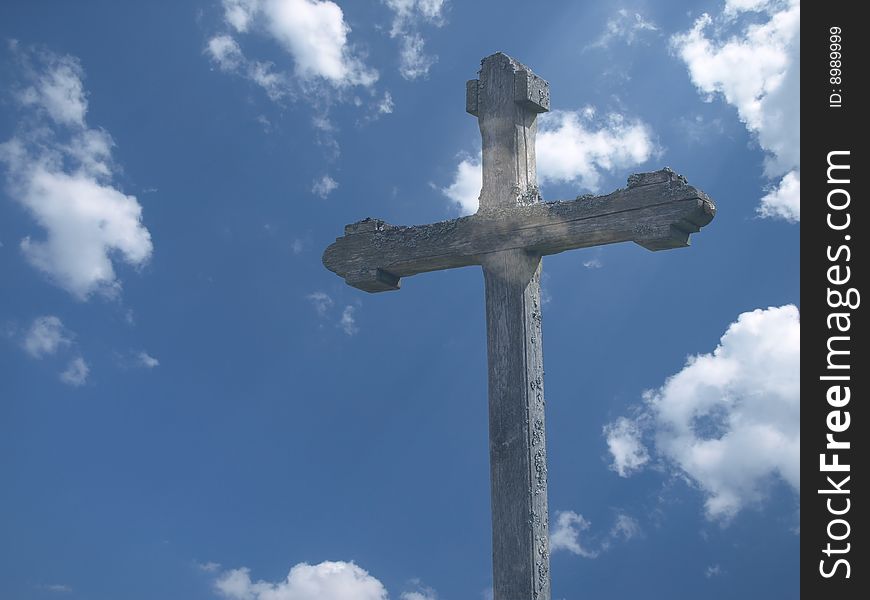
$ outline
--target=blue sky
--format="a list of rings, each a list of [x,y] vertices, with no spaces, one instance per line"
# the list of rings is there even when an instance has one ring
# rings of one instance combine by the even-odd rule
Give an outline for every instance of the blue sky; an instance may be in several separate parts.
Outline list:
[[[717,201],[718,215],[685,249],[656,253],[625,244],[566,253],[544,259],[544,319],[553,598],[797,598],[799,594],[799,7],[798,1],[720,0],[702,2],[550,3],[536,12],[520,2],[233,0],[175,3],[19,1],[0,6],[0,568],[0,597],[14,598],[310,600],[418,600],[488,598],[491,578],[483,276],[474,268],[410,277],[398,293],[371,295],[350,288],[321,265],[321,252],[350,223],[371,215],[396,224],[428,223],[475,211],[481,143],[475,120],[464,112],[465,85],[487,54],[505,50],[550,82],[553,111],[539,120],[539,178],[546,201],[613,191],[632,173],[670,166]]]

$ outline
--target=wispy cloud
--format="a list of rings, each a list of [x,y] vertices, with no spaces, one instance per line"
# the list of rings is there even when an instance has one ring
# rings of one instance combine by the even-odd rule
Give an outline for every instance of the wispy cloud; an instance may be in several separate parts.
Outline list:
[[[52,315],[35,318],[23,339],[23,348],[33,359],[55,354],[60,347],[69,346],[71,342],[71,336],[64,327],[60,318]]]
[[[336,303],[331,296],[322,291],[318,291],[307,295],[307,298],[320,318],[325,320],[334,322],[346,335],[352,336],[359,332],[359,328],[356,321],[356,312],[358,307],[351,304],[345,305],[335,321],[337,312],[332,310]]]
[[[557,511],[550,535],[550,552],[566,551],[579,556],[592,559],[613,548],[615,543],[630,540],[641,535],[641,527],[635,519],[624,513],[618,513],[611,528],[603,534],[594,535],[590,533],[591,523],[580,514],[572,511]]]
[[[151,355],[144,351],[139,351],[136,356],[136,359],[139,366],[149,369],[152,369],[156,367],[160,364],[159,360]]]
[[[203,563],[196,563],[197,568],[203,572],[214,573],[218,572],[222,566],[219,563],[211,561]]]
[[[342,312],[340,321],[340,325],[345,334],[352,336],[359,332],[355,317],[356,307],[352,305],[347,305]]]
[[[429,70],[437,61],[437,55],[428,53],[425,47],[426,43],[420,31],[423,25],[430,25],[436,27],[442,27],[446,22],[447,1],[443,0],[383,0],[393,14],[393,19],[390,31],[390,36],[399,41],[399,72],[405,79],[412,80],[428,75]]]
[[[328,175],[324,175],[314,181],[311,189],[312,193],[323,199],[327,198],[329,194],[339,187],[338,182]]]
[[[84,385],[90,372],[89,367],[81,355],[72,359],[65,370],[59,375],[62,382],[74,387],[78,387]]]
[[[587,50],[597,48],[607,48],[617,41],[630,46],[644,38],[644,34],[658,32],[659,28],[656,24],[639,13],[622,8],[616,11],[614,15],[608,19],[603,32],[596,40],[583,49]]]
[[[37,589],[49,592],[56,593],[70,593],[74,590],[70,585],[64,584],[40,584],[36,586]]]
[[[322,317],[326,315],[327,311],[333,306],[334,302],[332,298],[324,292],[318,291],[307,295],[307,297],[313,306],[317,314]]]

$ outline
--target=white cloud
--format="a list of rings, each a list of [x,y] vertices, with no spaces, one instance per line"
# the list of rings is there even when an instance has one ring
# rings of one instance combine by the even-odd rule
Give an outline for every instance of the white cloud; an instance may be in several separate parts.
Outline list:
[[[633,421],[624,417],[621,417],[614,422],[604,427],[604,432],[609,450],[613,458],[611,469],[617,472],[621,477],[626,477],[633,472],[638,470],[649,461],[649,455],[641,440],[641,431],[637,424]]]
[[[424,23],[438,27],[443,26],[446,21],[446,13],[447,3],[443,0],[384,0],[389,9],[393,12],[393,20],[389,35],[393,38],[399,40],[400,49],[399,54],[399,73],[406,79],[411,80],[426,76],[431,68],[437,61],[437,55],[429,54],[425,51],[425,41],[419,30]]]
[[[224,20],[238,34],[258,34],[269,38],[278,43],[292,58],[294,78],[290,78],[273,70],[274,66],[271,62],[246,59],[237,40],[229,34],[216,35],[208,42],[207,51],[222,69],[243,75],[264,87],[274,100],[292,92],[294,80],[303,84],[325,83],[338,88],[357,85],[370,86],[379,78],[376,70],[367,67],[348,41],[348,35],[351,30],[345,21],[342,9],[335,3],[328,0],[223,0]]]
[[[471,214],[477,211],[479,204],[479,197],[482,185],[481,160],[479,154],[476,159],[468,158],[463,158],[458,165],[454,177],[454,181],[447,187],[441,190],[450,200],[456,204],[462,214]]]
[[[266,22],[266,29],[294,58],[296,75],[304,79],[322,78],[337,86],[354,85],[370,85],[378,79],[377,72],[368,68],[353,54],[346,39],[351,28],[344,21],[342,9],[336,3],[326,0],[264,0],[261,5]]]
[[[590,269],[598,269],[603,267],[603,264],[599,258],[594,258],[584,261],[582,264],[585,268]]]
[[[760,215],[766,217],[779,217],[791,222],[798,222],[800,218],[800,176],[799,171],[791,171],[782,178],[779,184],[761,199],[761,204],[758,209]]]
[[[356,324],[354,314],[356,310],[356,307],[352,305],[346,305],[343,311],[339,323],[342,329],[347,335],[351,336],[358,333],[359,329]]]
[[[274,64],[267,61],[260,61],[249,59],[244,55],[237,41],[228,35],[218,35],[211,38],[206,47],[206,51],[221,70],[225,72],[238,74],[250,80],[262,88],[270,99],[277,101],[291,93],[292,87],[290,80],[284,73],[276,72]]]
[[[233,27],[238,32],[242,33],[247,32],[258,10],[262,0],[223,0],[224,12],[224,17],[227,23]]]
[[[32,358],[41,358],[45,356],[52,355],[62,346],[67,346],[72,342],[69,335],[58,317],[49,315],[36,318],[25,336],[23,344],[25,350]]]
[[[798,376],[800,365],[800,327],[798,310],[793,304],[743,313],[729,327],[712,353],[691,356],[682,370],[666,380],[660,388],[645,392],[643,406],[630,426],[649,434],[658,457],[699,488],[706,496],[705,507],[708,518],[727,521],[745,507],[762,503],[770,483],[782,479],[797,493],[800,486],[800,389]],[[622,465],[628,474],[632,453],[617,445],[613,457],[616,471]],[[605,429],[605,433],[627,429],[621,418]]]
[[[136,357],[138,364],[143,367],[150,369],[157,367],[160,363],[158,359],[150,355],[144,351],[140,351]]]
[[[626,514],[618,513],[615,522],[605,538],[601,543],[601,551],[609,550],[617,541],[628,541],[636,537],[641,536],[642,532],[639,524],[637,520]]]
[[[580,111],[555,111],[542,115],[536,143],[538,175],[542,183],[552,182],[575,183],[586,189],[597,191],[602,171],[611,171],[644,163],[652,157],[657,150],[650,127],[638,119],[628,119],[619,113],[610,113],[602,119],[596,119],[594,108],[588,107]]]
[[[21,92],[18,99],[24,105],[32,106],[48,115],[57,125],[84,127],[87,108],[87,100],[82,81],[84,73],[78,60],[70,56],[59,56],[44,52],[41,57],[46,63],[46,68],[38,73],[34,73],[33,82]]]
[[[332,562],[326,561],[315,565],[301,563],[292,567],[286,579],[276,583],[262,581],[252,582],[250,575],[250,570],[246,568],[236,569],[225,572],[215,581],[215,589],[224,596],[232,600],[388,600],[388,594],[382,583],[352,562]]]
[[[557,511],[555,524],[550,533],[550,550],[554,553],[563,550],[588,558],[594,558],[598,557],[598,552],[584,547],[580,542],[581,532],[589,529],[590,523],[581,515],[572,511]]]
[[[415,579],[411,582],[416,589],[404,592],[400,595],[400,600],[438,600],[438,596],[434,589],[423,584],[417,579]]]
[[[311,192],[317,195],[324,199],[327,198],[330,193],[336,189],[340,185],[333,178],[328,175],[325,175],[313,182]]]
[[[214,573],[220,570],[221,566],[219,563],[211,561],[204,563],[195,563],[198,569],[205,572]]]
[[[245,60],[240,47],[236,41],[229,35],[218,35],[211,38],[207,44],[206,49],[212,58],[222,70],[228,71],[232,71],[240,67]]]
[[[585,558],[595,558],[608,551],[618,542],[625,542],[641,535],[641,529],[639,523],[632,517],[623,513],[617,514],[613,525],[606,534],[594,536],[588,532],[591,528],[591,523],[581,515],[572,511],[557,511],[555,524],[550,534],[550,549],[552,553],[565,550]]]
[[[584,50],[595,48],[605,48],[615,41],[621,41],[628,45],[632,45],[646,32],[655,32],[659,30],[658,26],[644,17],[639,12],[631,12],[623,8],[618,10],[614,16],[607,20],[604,32],[596,41],[588,45]]]
[[[612,530],[614,537],[620,537],[627,540],[634,538],[640,534],[640,528],[638,522],[633,518],[625,514],[618,514],[616,522]]]
[[[674,36],[671,42],[679,56],[687,65],[692,81],[699,91],[711,98],[718,93],[737,110],[738,116],[766,153],[765,174],[772,179],[785,176],[778,187],[785,191],[766,195],[758,212],[763,216],[778,217],[793,221],[799,220],[799,197],[800,154],[800,0],[777,2],[758,0],[727,1],[722,14],[715,17],[705,14],[698,18],[691,30]],[[752,17],[744,22],[741,17]],[[766,20],[758,22],[759,15]]]
[[[631,119],[614,112],[599,119],[593,107],[586,107],[577,111],[554,111],[540,116],[536,145],[537,175],[542,186],[551,183],[573,183],[584,189],[595,191],[599,189],[602,173],[639,165],[653,157],[658,150],[650,126],[637,119]],[[481,161],[464,157],[457,167],[452,184],[441,191],[459,207],[462,214],[471,214],[477,210],[482,178],[480,173]]]
[[[317,314],[322,317],[326,315],[328,309],[332,307],[334,303],[332,299],[327,293],[317,291],[310,294],[307,297],[314,307]]]
[[[705,577],[710,578],[721,575],[722,571],[719,563],[714,565],[708,566],[705,570]]]
[[[391,114],[394,109],[394,102],[392,96],[388,90],[384,95],[382,99],[377,106],[377,110],[378,114]]]
[[[437,56],[425,54],[425,41],[421,35],[415,33],[403,35],[400,42],[400,49],[399,56],[400,60],[399,69],[400,73],[405,79],[412,80],[427,75],[430,69],[437,60]]]
[[[424,592],[413,591],[411,592],[405,592],[401,594],[400,599],[403,600],[436,600],[437,596],[428,594]]]
[[[76,387],[83,385],[86,381],[90,371],[88,365],[82,357],[76,357],[70,361],[66,369],[60,375],[61,381],[69,385]]]
[[[23,238],[21,248],[29,263],[43,272],[56,284],[83,301],[95,291],[114,296],[121,287],[113,265],[120,259],[132,266],[142,266],[149,260],[153,248],[149,231],[142,225],[142,208],[135,196],[123,194],[112,182],[114,169],[111,158],[112,138],[105,130],[88,128],[84,120],[87,109],[81,78],[81,69],[75,58],[59,57],[45,52],[36,57],[40,67],[27,67],[22,75],[32,83],[20,97],[22,108],[36,118],[21,120],[30,127],[24,128],[13,138],[0,145],[0,162],[6,165],[8,175],[6,185],[10,195],[24,207],[45,231],[45,239]]]

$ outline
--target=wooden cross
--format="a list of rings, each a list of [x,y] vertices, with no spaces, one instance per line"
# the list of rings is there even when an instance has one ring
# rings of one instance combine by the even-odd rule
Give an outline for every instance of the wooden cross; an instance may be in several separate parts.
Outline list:
[[[478,118],[482,139],[483,176],[479,211],[474,215],[422,226],[396,226],[371,218],[346,226],[345,235],[327,248],[323,256],[324,265],[352,286],[371,293],[399,289],[400,278],[424,272],[474,265],[482,265],[485,282],[487,334],[494,591],[494,600],[550,600],[549,548],[540,293],[541,257],[573,249],[633,240],[650,251],[688,246],[689,236],[711,221],[716,209],[709,197],[669,169],[630,176],[627,187],[605,196],[584,196],[569,201],[542,203],[536,181],[535,141],[537,113],[549,111],[549,84],[503,52],[483,59],[478,79],[467,82],[466,111]]]

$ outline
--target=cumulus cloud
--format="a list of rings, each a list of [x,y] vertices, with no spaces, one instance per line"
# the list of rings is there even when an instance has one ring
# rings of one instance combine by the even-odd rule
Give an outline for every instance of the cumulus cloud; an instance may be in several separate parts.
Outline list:
[[[617,113],[599,116],[594,108],[589,106],[577,111],[553,111],[538,117],[539,127],[536,142],[536,152],[538,180],[542,186],[552,183],[572,183],[582,189],[598,191],[602,173],[639,165],[653,157],[658,150],[651,128],[639,119],[633,119]],[[464,157],[455,170],[453,183],[441,190],[459,209],[462,214],[471,214],[477,210],[482,178],[480,158],[475,159]]]
[[[224,20],[231,31],[215,35],[208,42],[206,51],[221,70],[238,74],[251,80],[262,87],[272,99],[276,100],[295,93],[297,84],[310,91],[323,84],[338,89],[353,86],[371,86],[378,78],[377,71],[367,66],[347,38],[352,30],[345,21],[342,9],[335,3],[328,0],[223,0]],[[246,58],[237,39],[245,35],[254,35],[266,38],[276,43],[290,56],[293,63],[292,76],[277,70],[272,62]]]
[[[613,459],[612,468],[625,476],[645,464],[646,451],[640,438],[646,436],[657,458],[703,492],[707,518],[728,521],[745,507],[761,504],[772,481],[781,480],[798,493],[800,485],[800,391],[798,375],[800,366],[800,327],[798,310],[793,304],[743,313],[729,327],[713,352],[690,357],[682,370],[667,379],[660,388],[644,392],[644,402],[633,419],[623,417],[604,428]],[[611,445],[611,437],[619,442]]]
[[[555,111],[542,115],[536,146],[539,179],[545,184],[549,182],[574,183],[585,189],[598,191],[602,171],[611,171],[644,163],[652,157],[657,150],[650,127],[638,119],[630,119],[618,113],[610,113],[598,119],[594,108],[587,107],[579,111]]]
[[[324,199],[327,198],[330,193],[336,189],[340,185],[333,178],[328,175],[324,175],[320,178],[315,180],[312,186],[312,193]]]
[[[658,26],[639,13],[622,8],[617,11],[606,23],[604,31],[598,39],[587,46],[584,50],[595,48],[606,48],[616,41],[620,41],[628,45],[632,45],[641,38],[644,33],[655,32],[659,31]]]
[[[775,1],[771,0],[728,0],[721,14],[714,16],[705,14],[698,18],[691,29],[672,38],[673,48],[686,65],[693,83],[701,93],[710,99],[718,95],[737,110],[738,116],[766,154],[764,169],[766,177],[780,180],[775,190],[765,196],[759,209],[759,214],[766,217],[777,217],[794,222],[799,220],[800,138],[800,0]]]
[[[447,4],[445,0],[384,0],[389,9],[393,12],[393,19],[390,31],[390,36],[399,41],[399,73],[406,79],[411,80],[426,76],[431,68],[437,61],[437,55],[427,53],[425,49],[425,40],[420,33],[421,27],[426,24],[441,28],[446,21],[446,10]]]
[[[799,171],[789,171],[771,191],[762,198],[758,211],[762,217],[779,217],[791,222],[798,222],[800,218],[800,176]]]
[[[591,523],[580,514],[572,511],[557,511],[555,522],[550,534],[550,552],[566,551],[585,558],[596,558],[602,553],[611,549],[616,542],[629,540],[640,535],[641,531],[639,524],[635,519],[623,513],[617,513],[613,526],[604,535],[590,535]]]
[[[479,208],[479,197],[482,185],[482,165],[480,155],[476,158],[465,157],[461,159],[456,169],[453,182],[441,190],[457,207],[461,214],[473,214]]]
[[[83,71],[77,59],[45,52],[22,55],[24,86],[15,96],[25,116],[16,135],[0,145],[0,162],[6,166],[6,186],[10,196],[24,207],[44,231],[44,237],[22,239],[20,247],[27,260],[57,285],[83,301],[96,291],[109,296],[118,294],[120,287],[114,265],[120,260],[136,268],[149,260],[153,248],[150,233],[142,223],[142,208],[135,196],[123,194],[113,181],[116,168],[111,157],[114,142],[106,130],[89,128],[86,122],[87,100],[82,81]]]
[[[314,565],[300,563],[292,567],[285,580],[274,583],[263,581],[252,581],[249,568],[235,569],[222,573],[215,583],[215,588],[221,595],[232,600],[388,600],[388,594],[382,583],[367,572],[352,562],[334,562],[327,561]]]
[[[71,343],[71,339],[62,322],[58,317],[50,315],[38,317],[34,320],[26,334],[23,343],[24,350],[33,358],[42,358],[46,356],[55,354],[60,347],[67,346]]]
[[[61,381],[74,387],[79,387],[85,383],[89,374],[90,370],[87,364],[83,358],[79,356],[71,360],[66,368],[60,375]]]

